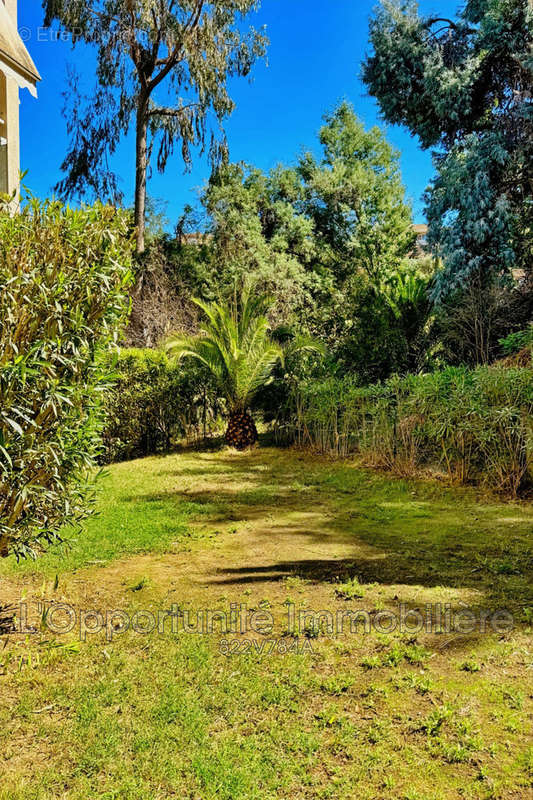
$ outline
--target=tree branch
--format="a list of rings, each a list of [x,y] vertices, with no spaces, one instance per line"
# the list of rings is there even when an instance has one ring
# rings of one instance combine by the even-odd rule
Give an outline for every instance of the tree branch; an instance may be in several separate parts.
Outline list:
[[[149,94],[164,80],[178,62],[180,54],[183,48],[183,43],[186,36],[198,26],[203,9],[205,0],[197,0],[196,8],[191,15],[190,19],[185,26],[179,43],[166,60],[166,63],[162,70],[148,84]]]
[[[439,22],[446,23],[446,27],[450,28],[456,32],[458,32],[460,29],[459,25],[452,20],[448,18],[436,17],[431,17],[425,23],[426,27],[431,28],[435,24]],[[466,32],[470,34],[476,33],[475,29],[469,27],[462,29]]]
[[[182,115],[186,111],[192,108],[199,108],[201,104],[197,103],[191,103],[191,104],[174,109],[169,107],[154,107],[148,111],[147,116],[157,116],[178,117]]]

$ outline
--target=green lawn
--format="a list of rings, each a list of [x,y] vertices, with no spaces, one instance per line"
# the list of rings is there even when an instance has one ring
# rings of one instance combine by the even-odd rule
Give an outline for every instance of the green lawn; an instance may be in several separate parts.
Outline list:
[[[0,637],[0,800],[87,800],[240,799],[301,798],[439,800],[455,798],[531,798],[533,773],[531,678],[533,605],[532,505],[504,503],[434,484],[402,481],[293,452],[265,449],[248,454],[187,453],[112,466],[100,487],[99,513],[67,551],[50,553],[35,564],[0,564],[3,603],[25,600],[38,633]],[[158,612],[174,606],[191,619],[201,609],[229,613],[232,602],[273,615],[273,633],[222,634],[215,623],[213,633],[156,633],[114,632],[112,642],[102,633],[53,635],[42,620],[37,602],[67,603],[77,610]],[[514,630],[503,632],[346,632],[331,636],[325,623],[303,626],[298,637],[287,635],[287,603],[296,611],[368,611],[373,620],[384,610],[424,609],[426,604],[448,604],[451,610],[508,609],[514,619]]]

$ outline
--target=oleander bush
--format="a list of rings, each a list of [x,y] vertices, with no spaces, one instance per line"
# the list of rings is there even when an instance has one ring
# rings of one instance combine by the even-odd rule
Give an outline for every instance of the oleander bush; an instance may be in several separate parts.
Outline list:
[[[106,351],[115,343],[128,312],[132,249],[129,214],[99,204],[74,211],[58,202],[31,200],[21,213],[13,216],[0,210],[0,555],[33,556],[48,543],[58,539],[62,525],[78,522],[91,511],[91,470],[98,453],[103,416],[102,395],[109,383],[110,371]]]
[[[208,371],[194,362],[178,363],[168,358],[164,352],[150,349],[124,349],[119,352],[114,364],[115,377],[113,386],[106,396],[107,421],[103,436],[104,453],[102,458],[107,463],[168,451],[176,440],[184,438],[189,441],[204,439],[217,431],[220,411],[216,389]]]
[[[293,438],[299,445],[311,447],[324,454],[343,457],[355,453],[361,454],[367,463],[392,469],[402,474],[410,474],[424,467],[443,467],[452,481],[460,483],[475,483],[516,496],[533,482],[533,369],[482,368],[472,370],[465,368],[449,368],[433,374],[417,375],[391,379],[385,383],[361,388],[351,378],[304,383],[295,390],[291,402]]]

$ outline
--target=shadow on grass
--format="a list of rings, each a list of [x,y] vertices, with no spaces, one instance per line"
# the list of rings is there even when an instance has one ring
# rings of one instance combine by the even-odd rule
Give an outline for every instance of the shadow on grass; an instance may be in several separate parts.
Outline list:
[[[521,609],[533,605],[533,554],[532,550],[533,512],[526,507],[479,500],[472,491],[448,489],[432,484],[400,480],[292,452],[271,450],[242,455],[233,454],[203,455],[203,466],[176,468],[175,476],[201,477],[214,487],[143,494],[144,502],[191,503],[202,523],[253,525],[256,537],[265,537],[268,551],[269,535],[290,544],[290,536],[294,537],[294,560],[268,560],[263,563],[220,569],[212,582],[224,584],[258,584],[295,575],[314,582],[328,582],[355,577],[365,583],[470,589],[479,593],[491,607]],[[324,552],[324,558],[301,559],[302,541]],[[343,558],[327,558],[342,543]],[[348,546],[354,557],[344,558]]]

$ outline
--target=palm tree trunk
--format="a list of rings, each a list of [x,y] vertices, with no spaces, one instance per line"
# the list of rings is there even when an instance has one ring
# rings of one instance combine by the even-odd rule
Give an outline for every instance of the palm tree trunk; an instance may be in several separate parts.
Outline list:
[[[258,434],[256,426],[252,417],[246,412],[239,411],[231,413],[225,438],[228,445],[241,451],[253,446],[258,441]]]

